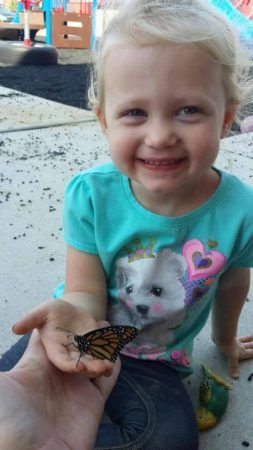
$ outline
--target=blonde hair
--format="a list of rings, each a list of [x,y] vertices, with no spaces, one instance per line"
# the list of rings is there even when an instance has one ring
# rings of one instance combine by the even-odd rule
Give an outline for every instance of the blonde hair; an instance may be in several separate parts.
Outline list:
[[[106,56],[116,42],[122,42],[137,46],[154,45],[164,43],[173,43],[194,45],[201,49],[222,66],[224,89],[228,103],[240,103],[238,111],[243,110],[245,101],[252,97],[253,86],[250,82],[250,61],[240,43],[239,38],[233,27],[219,10],[209,4],[207,0],[122,0],[120,1],[107,1],[107,8],[118,9],[118,13],[110,21],[102,36],[98,41],[94,55],[94,66],[89,98],[91,107],[95,109],[104,105],[104,69]]]

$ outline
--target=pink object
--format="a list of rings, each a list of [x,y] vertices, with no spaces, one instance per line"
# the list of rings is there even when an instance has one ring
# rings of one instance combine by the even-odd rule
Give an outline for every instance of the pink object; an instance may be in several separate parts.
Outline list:
[[[249,116],[243,120],[241,124],[241,131],[242,133],[253,132],[253,116]]]
[[[235,8],[239,10],[240,14],[241,13],[248,18],[252,20],[253,20],[253,0],[231,0],[231,2],[235,7]]]
[[[225,256],[221,253],[217,251],[213,250],[206,253],[205,248],[201,241],[194,239],[187,242],[186,243],[183,248],[183,254],[187,262],[189,279],[192,280],[196,280],[200,278],[207,278],[214,275],[218,274],[224,265],[226,261]]]
[[[161,304],[157,303],[158,304],[154,304],[151,308],[152,313],[155,315],[155,314],[159,314],[162,310]]]

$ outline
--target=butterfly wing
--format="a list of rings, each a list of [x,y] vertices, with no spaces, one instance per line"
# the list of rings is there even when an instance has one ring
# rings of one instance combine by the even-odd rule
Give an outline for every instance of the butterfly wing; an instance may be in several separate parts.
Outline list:
[[[115,362],[120,352],[125,345],[134,339],[137,335],[138,331],[135,327],[127,326],[111,326],[91,331],[81,337],[85,342],[85,353],[97,359],[107,359],[113,362]]]

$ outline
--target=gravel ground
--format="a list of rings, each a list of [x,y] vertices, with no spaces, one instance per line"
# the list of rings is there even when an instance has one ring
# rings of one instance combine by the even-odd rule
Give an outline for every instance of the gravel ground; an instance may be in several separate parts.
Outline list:
[[[0,85],[9,88],[54,101],[79,108],[88,109],[87,102],[87,88],[89,84],[90,60],[90,50],[76,49],[58,49],[58,64],[45,66],[29,65],[0,66]]]

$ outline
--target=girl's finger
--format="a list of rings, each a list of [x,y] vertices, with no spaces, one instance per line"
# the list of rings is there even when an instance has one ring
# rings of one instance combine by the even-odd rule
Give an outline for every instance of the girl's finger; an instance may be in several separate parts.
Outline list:
[[[253,342],[247,342],[243,344],[243,348],[248,349],[253,349]]]
[[[253,358],[253,349],[244,349],[243,353],[241,354],[240,354],[239,358],[240,360],[244,360]]]
[[[111,361],[103,360],[85,359],[84,357],[80,358],[80,352],[75,349],[72,351],[71,346],[69,349],[64,345],[55,342],[51,342],[46,348],[47,355],[50,361],[59,369],[64,372],[72,373],[76,373],[81,372],[89,377],[94,378],[104,375],[107,376],[111,374],[112,370],[112,365]]]
[[[238,379],[239,378],[238,365],[238,359],[236,358],[230,358],[228,361],[228,365],[230,374],[234,379]]]
[[[42,304],[35,308],[30,312],[26,314],[25,315],[24,317],[19,320],[13,325],[12,329],[14,333],[19,335],[21,334],[25,334],[31,331],[36,328],[40,328],[46,320],[48,312],[47,307],[48,302]]]
[[[253,343],[253,335],[248,335],[250,336],[244,336],[238,337],[238,341],[242,343],[251,342]]]

